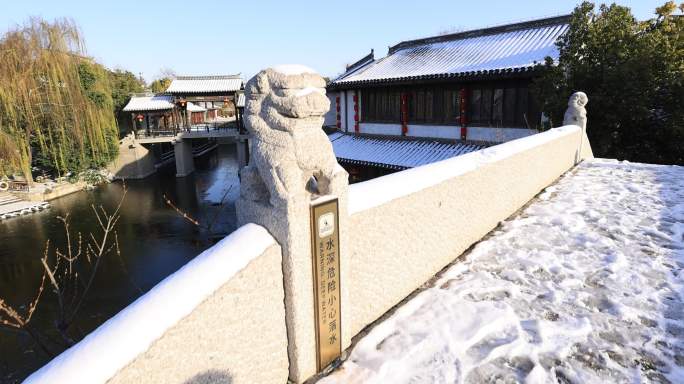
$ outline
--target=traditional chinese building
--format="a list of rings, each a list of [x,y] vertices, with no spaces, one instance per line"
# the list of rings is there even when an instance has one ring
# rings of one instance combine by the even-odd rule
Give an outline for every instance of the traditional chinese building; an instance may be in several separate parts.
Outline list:
[[[190,112],[190,120],[193,125],[200,124],[204,123],[208,117],[209,111],[208,109],[190,102],[187,102],[186,109],[189,114]],[[211,110],[216,111],[215,107]]]
[[[529,91],[530,84],[538,73],[536,66],[543,63],[548,56],[557,61],[559,52],[554,42],[568,30],[569,15],[400,42],[390,48],[386,57],[375,59],[373,52],[346,68],[346,72],[328,84],[328,94],[331,100],[331,111],[325,121],[344,135],[367,136],[382,136],[384,141],[378,151],[386,153],[385,159],[356,159],[360,162],[377,163],[375,167],[403,167],[392,154],[400,148],[415,146],[419,152],[428,152],[425,157],[440,158],[431,152],[441,144],[455,146],[451,153],[465,153],[459,147],[473,150],[492,143],[498,143],[537,133],[543,119],[538,103]],[[411,140],[425,142],[429,144],[408,144]],[[393,142],[391,150],[387,149],[389,142]],[[363,139],[344,139],[351,142]],[[419,156],[413,151],[411,157]],[[358,171],[352,168],[349,173]]]
[[[122,111],[131,113],[132,125],[136,131],[144,130],[149,134],[150,132],[169,131],[177,131],[181,125],[172,96],[168,95],[138,94],[134,94]]]
[[[244,92],[240,92],[237,96],[236,109],[236,122],[240,133],[246,133],[246,129],[245,129],[243,117],[244,115],[244,111],[246,103],[246,98]]]
[[[203,113],[206,112],[203,119],[209,119],[213,120],[223,118],[231,118],[235,116],[236,110],[235,106],[237,93],[244,88],[244,83],[240,75],[231,75],[195,76],[180,76],[172,80],[171,84],[165,92],[173,97],[174,103],[178,105],[184,124],[186,128],[194,124],[194,119],[200,119],[194,115],[197,111],[188,113],[187,108],[189,102],[204,109]]]

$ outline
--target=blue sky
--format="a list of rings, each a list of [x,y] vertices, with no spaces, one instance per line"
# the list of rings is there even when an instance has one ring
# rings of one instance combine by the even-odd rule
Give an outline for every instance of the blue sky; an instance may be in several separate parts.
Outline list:
[[[89,54],[110,68],[120,68],[143,74],[148,81],[157,77],[165,67],[179,74],[230,74],[240,72],[247,79],[263,68],[280,63],[299,63],[307,65],[327,76],[333,76],[341,72],[346,64],[356,61],[374,48],[377,58],[386,55],[387,47],[403,40],[433,35],[446,31],[457,31],[522,20],[569,13],[578,1],[556,0],[405,1],[401,0],[387,1],[360,0],[330,1],[263,0],[259,1],[167,1],[136,0],[102,1],[36,0],[14,1],[4,0],[0,17],[0,30],[4,31],[24,22],[30,16],[41,16],[45,18],[68,17],[76,21],[83,33]],[[630,7],[639,19],[650,18],[656,6],[661,5],[665,0],[620,0],[616,2]]]

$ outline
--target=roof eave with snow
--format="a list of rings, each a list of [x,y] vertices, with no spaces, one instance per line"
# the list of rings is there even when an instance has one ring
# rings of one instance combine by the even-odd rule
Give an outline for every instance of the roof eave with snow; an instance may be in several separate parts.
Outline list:
[[[335,155],[340,163],[370,166],[394,170],[402,170],[428,164],[482,149],[487,145],[470,142],[450,141],[422,138],[406,138],[372,135],[347,134],[339,130],[327,135],[332,144]]]
[[[499,78],[532,77],[548,56],[558,61],[558,49],[555,44],[558,39],[567,32],[569,16],[562,16],[440,36],[402,42],[390,48],[387,56],[339,77],[328,86],[329,91],[390,84],[403,84],[448,81],[481,80]]]
[[[175,107],[172,101],[172,97],[168,95],[155,95],[153,96],[133,96],[122,110],[125,112],[144,112],[167,111],[174,109]]]
[[[229,94],[233,93],[242,89],[244,84],[240,75],[228,75],[226,76],[180,76],[172,80],[166,92],[175,95],[205,95],[210,94],[214,95]]]

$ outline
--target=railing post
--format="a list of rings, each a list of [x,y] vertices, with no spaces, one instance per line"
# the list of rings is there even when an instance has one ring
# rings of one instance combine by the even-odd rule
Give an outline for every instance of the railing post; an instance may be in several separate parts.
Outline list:
[[[587,123],[587,113],[585,107],[588,102],[588,96],[583,92],[575,92],[570,96],[568,103],[568,107],[564,115],[563,125],[575,125],[580,127],[580,137],[574,163],[577,164],[585,158],[593,157],[593,153],[591,152],[591,148],[588,144],[587,131],[586,133]],[[585,141],[587,141],[587,145],[583,145]]]
[[[350,344],[350,314],[348,302],[349,248],[347,241],[347,202],[348,174],[337,163],[331,144],[322,128],[324,117],[331,104],[325,94],[325,80],[310,69],[300,66],[286,66],[263,70],[247,83],[245,92],[247,101],[244,116],[245,125],[250,135],[249,165],[241,169],[241,188],[237,208],[239,226],[252,221],[268,229],[281,246],[283,253],[283,266],[290,379],[298,384],[314,374]],[[340,310],[324,312],[332,318],[339,315],[339,321],[321,330],[321,310],[313,307],[321,302],[318,293],[326,295]],[[330,265],[326,265],[326,275],[314,275],[314,252],[322,263],[326,262],[318,252],[319,248],[331,249],[337,246],[337,257],[331,252],[324,257],[330,257]],[[313,207],[322,202],[326,202],[325,220],[312,222]],[[328,273],[340,281],[326,286],[326,291],[321,291],[320,278],[326,278]],[[335,344],[322,345],[320,334],[334,327],[336,332],[327,334],[328,339]],[[337,199],[337,218],[332,207]],[[312,252],[312,234],[317,246]],[[328,348],[326,354],[319,353],[323,347]]]

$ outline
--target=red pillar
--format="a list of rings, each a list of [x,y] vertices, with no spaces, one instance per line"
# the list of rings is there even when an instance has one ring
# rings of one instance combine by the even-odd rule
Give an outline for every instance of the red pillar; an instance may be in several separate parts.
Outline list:
[[[460,131],[461,140],[467,140],[467,89],[464,87],[459,90],[459,100],[460,112],[459,119],[461,127],[461,133]]]
[[[400,112],[401,114],[402,136],[406,136],[408,132],[408,94],[406,93],[402,93],[401,96],[401,108]]]

